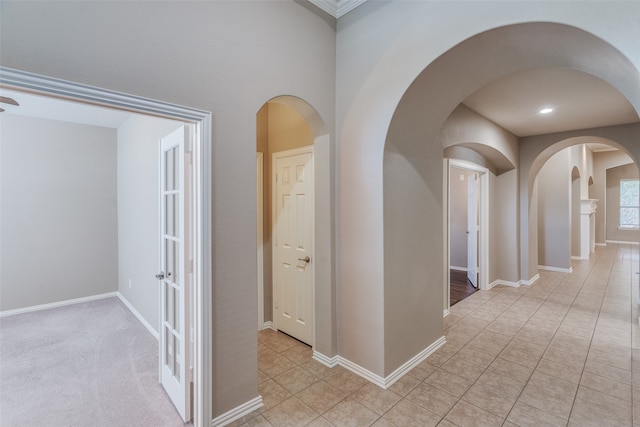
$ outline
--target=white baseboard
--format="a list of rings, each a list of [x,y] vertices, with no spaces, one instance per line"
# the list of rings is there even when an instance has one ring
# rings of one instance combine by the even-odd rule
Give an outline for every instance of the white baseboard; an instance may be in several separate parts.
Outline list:
[[[338,360],[338,356],[329,357],[325,355],[314,350],[312,358],[322,364],[330,368],[332,368],[338,365],[339,361]]]
[[[384,383],[383,388],[387,389],[412,369],[418,365],[446,343],[445,335],[437,340],[418,354],[413,358],[405,363],[384,379]]]
[[[445,317],[449,315],[450,313],[450,309],[444,309],[443,312],[443,317]]]
[[[531,279],[527,280],[520,280],[520,283],[523,285],[530,286],[538,280],[540,279],[540,275],[539,274],[535,274]]]
[[[489,284],[487,288],[487,290],[491,289],[496,286],[499,285],[507,286],[512,287],[518,287],[520,286],[522,281],[515,282],[498,279]]]
[[[93,301],[117,296],[117,292],[110,292],[108,293],[100,294],[91,296],[78,298],[45,304],[38,305],[16,309],[4,311],[0,312],[0,317],[3,317],[32,312],[54,308],[81,303]]]
[[[450,266],[450,270],[453,270],[467,272],[468,270],[469,269],[465,267],[455,266]]]
[[[570,267],[571,268],[562,268],[550,266],[540,265],[538,265],[538,269],[547,271],[565,273],[570,273],[574,270]]]
[[[222,427],[227,425],[262,407],[263,405],[263,400],[261,396],[255,398],[211,420],[211,427]]]
[[[123,294],[118,291],[117,296],[119,299],[129,310],[140,322],[158,341],[159,339],[159,335],[158,331],[154,328],[152,326],[133,306],[124,296]]]
[[[635,245],[639,245],[639,242],[635,241],[636,242],[630,241],[622,241],[610,240],[606,240],[606,243],[617,244],[624,244]]]
[[[275,331],[276,329],[272,321],[267,321],[263,323],[261,330],[270,329]]]
[[[596,242],[595,245],[598,246],[604,246],[602,247],[606,246],[606,242],[604,243]]]
[[[576,260],[580,261],[583,260],[588,260],[588,258],[583,258],[580,256],[571,256],[571,260]]]
[[[384,389],[389,387],[412,369],[423,361],[429,356],[446,343],[446,338],[443,336],[433,343],[397,369],[387,377],[382,377],[362,367],[339,355],[330,358],[315,351],[313,354],[313,359],[329,367],[341,366],[346,369]]]

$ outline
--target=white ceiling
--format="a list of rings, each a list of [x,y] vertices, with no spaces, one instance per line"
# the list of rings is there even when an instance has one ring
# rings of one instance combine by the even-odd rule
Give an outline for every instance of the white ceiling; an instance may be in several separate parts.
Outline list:
[[[329,14],[336,18],[339,18],[348,12],[352,10],[363,3],[368,0],[308,0],[312,3]]]
[[[134,114],[120,110],[101,107],[23,92],[21,92],[0,88],[0,96],[9,97],[17,101],[20,106],[15,106],[4,103],[0,105],[5,111],[1,115],[18,115],[83,124],[105,127],[117,129],[125,121]]]
[[[481,88],[466,99],[463,103],[480,114],[520,137],[638,122],[638,115],[627,99],[609,84],[589,74],[569,69],[551,68],[538,68],[515,73],[495,81]],[[544,115],[538,112],[545,107],[555,108],[552,113]]]

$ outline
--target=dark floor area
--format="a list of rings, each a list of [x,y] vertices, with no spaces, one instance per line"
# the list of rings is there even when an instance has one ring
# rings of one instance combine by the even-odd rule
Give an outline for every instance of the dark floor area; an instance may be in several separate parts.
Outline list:
[[[477,288],[474,288],[468,280],[467,277],[467,272],[458,270],[450,270],[450,306],[452,306],[458,302],[466,298],[470,295],[477,291]]]

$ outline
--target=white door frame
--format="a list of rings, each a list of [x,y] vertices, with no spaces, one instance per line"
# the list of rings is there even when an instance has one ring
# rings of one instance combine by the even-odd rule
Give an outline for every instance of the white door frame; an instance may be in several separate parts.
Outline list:
[[[212,308],[210,303],[212,295],[212,278],[211,263],[203,261],[211,259],[212,241],[212,223],[211,219],[212,205],[210,196],[212,183],[211,156],[212,117],[210,112],[190,108],[90,86],[0,66],[0,87],[26,92],[37,93],[45,96],[64,99],[143,114],[178,120],[195,125],[196,135],[193,149],[194,167],[193,197],[194,228],[194,295],[195,343],[194,366],[194,405],[193,422],[196,427],[210,426],[212,418],[211,410],[212,392]]]
[[[314,166],[314,174],[315,176],[315,154],[314,145],[306,146],[272,153],[272,166],[271,171],[272,187],[272,219],[271,223],[272,231],[272,241],[275,233],[277,217],[276,210],[277,202],[276,185],[277,159],[300,154],[311,153]],[[311,292],[313,300],[311,305],[313,322],[311,347],[315,348],[315,335],[316,328],[315,309],[315,289],[316,283],[315,268],[316,260],[312,258],[312,262],[307,266],[311,269],[311,273],[313,284]],[[272,271],[273,295],[277,295],[277,283],[276,276],[277,270],[276,266],[277,262],[275,243],[272,248]],[[315,215],[316,209],[315,205],[316,189],[314,176],[314,208],[312,211],[312,220],[314,225],[312,238],[313,258],[316,254],[315,241]],[[273,316],[273,327],[277,331],[277,314],[275,306],[278,298],[274,297],[272,306]]]
[[[473,171],[478,173],[480,197],[478,199],[479,203],[478,216],[480,229],[478,235],[478,289],[483,290],[487,290],[489,286],[489,198],[489,169],[470,162],[462,160],[444,158],[444,179],[446,203],[443,203],[444,211],[444,220],[446,221],[445,232],[444,269],[445,273],[444,288],[444,304],[443,313],[445,316],[449,313],[450,307],[450,275],[449,273],[450,261],[450,175],[452,167]]]
[[[264,253],[263,249],[264,241],[264,202],[264,179],[263,175],[264,167],[264,154],[261,152],[256,152],[256,185],[257,219],[257,276],[258,298],[258,330],[265,329],[264,320]]]

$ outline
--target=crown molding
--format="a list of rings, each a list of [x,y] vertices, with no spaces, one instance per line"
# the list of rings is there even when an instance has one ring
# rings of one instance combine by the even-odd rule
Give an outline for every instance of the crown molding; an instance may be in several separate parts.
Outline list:
[[[327,13],[331,15],[336,18],[339,18],[350,11],[362,4],[368,0],[308,0],[312,3]]]

